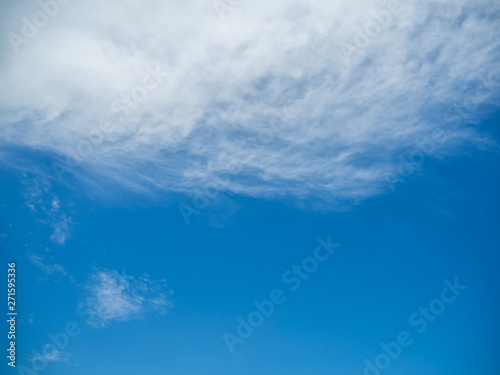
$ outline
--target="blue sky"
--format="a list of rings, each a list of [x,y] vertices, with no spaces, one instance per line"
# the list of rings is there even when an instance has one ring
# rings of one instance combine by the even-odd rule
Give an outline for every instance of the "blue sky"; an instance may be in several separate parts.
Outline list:
[[[498,282],[498,218],[499,158],[491,154],[476,153],[426,164],[422,175],[408,180],[394,192],[375,197],[347,211],[323,213],[297,208],[283,202],[241,197],[230,197],[238,209],[229,216],[223,208],[207,209],[186,226],[176,204],[157,206],[130,197],[125,207],[109,206],[54,183],[50,191],[60,199],[60,207],[70,218],[70,237],[63,246],[51,239],[54,229],[41,212],[32,213],[21,193],[27,180],[8,168],[2,171],[4,201],[1,230],[9,236],[1,242],[3,263],[14,260],[18,263],[19,338],[18,363],[31,367],[32,352],[51,342],[47,334],[60,332],[68,322],[76,322],[81,331],[41,373],[56,374],[161,373],[288,373],[363,374],[365,357],[372,360],[381,352],[379,344],[395,340],[400,331],[408,331],[415,340],[383,373],[440,374],[497,373],[498,365],[495,354],[499,351],[497,318],[500,307],[496,293]],[[281,289],[287,298],[243,344],[237,344],[231,354],[222,337],[225,332],[236,334],[238,316],[246,318],[255,309],[252,301],[269,299],[272,290]],[[293,292],[282,280],[283,273],[313,253],[317,237],[329,236],[341,246]],[[468,287],[421,335],[409,322],[410,315],[440,296],[444,281],[456,278]],[[113,299],[103,299],[92,305],[100,315],[93,324],[77,313],[77,303],[110,285],[92,280],[96,274],[136,284],[147,273],[147,291],[139,292],[130,284]],[[164,311],[152,308],[150,303],[124,302],[138,293],[146,299],[157,298],[164,278],[168,305]]]
[[[0,89],[0,239],[2,267],[16,261],[17,296],[16,369],[1,364],[8,374],[277,374],[425,374],[434,375],[499,374],[500,302],[498,298],[500,157],[498,153],[500,111],[498,2],[490,1],[422,1],[419,5],[370,0],[340,1],[194,2],[131,2],[23,2],[3,7],[0,76],[4,84]]]

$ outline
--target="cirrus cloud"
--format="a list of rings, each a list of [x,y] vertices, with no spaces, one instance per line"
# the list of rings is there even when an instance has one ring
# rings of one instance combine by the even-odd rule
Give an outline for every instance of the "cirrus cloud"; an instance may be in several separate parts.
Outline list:
[[[114,270],[96,269],[89,278],[85,284],[86,296],[86,304],[92,314],[92,319],[89,319],[89,324],[97,326],[105,326],[115,322],[122,322],[131,320],[141,318],[153,313],[160,314],[165,314],[173,304],[168,300],[173,291],[168,289],[164,280],[155,281],[149,279],[148,275],[136,278],[130,275],[121,274]]]
[[[404,2],[386,23],[380,15],[388,10],[388,2],[375,0],[337,1],[243,1],[221,20],[209,1],[166,2],[154,1],[71,2],[16,55],[4,39],[0,95],[3,118],[1,141],[5,144],[26,147],[57,155],[66,173],[73,173],[94,186],[112,182],[128,190],[146,193],[153,188],[161,191],[191,193],[224,175],[229,176],[225,189],[234,193],[260,197],[317,198],[333,207],[340,202],[361,200],[385,190],[387,176],[396,173],[400,155],[428,140],[436,129],[443,131],[434,156],[458,154],[467,143],[482,149],[496,147],[491,140],[469,124],[476,124],[497,107],[499,96],[499,2],[489,0]],[[13,8],[3,31],[20,31],[20,19],[30,6]],[[160,71],[162,80],[152,89],[144,89],[147,81],[152,88],[151,70]],[[452,127],[446,120],[458,114],[463,120],[459,127]],[[466,99],[473,101],[467,112],[462,107]],[[377,18],[381,24],[378,31],[372,27]],[[284,125],[271,127],[277,121]]]

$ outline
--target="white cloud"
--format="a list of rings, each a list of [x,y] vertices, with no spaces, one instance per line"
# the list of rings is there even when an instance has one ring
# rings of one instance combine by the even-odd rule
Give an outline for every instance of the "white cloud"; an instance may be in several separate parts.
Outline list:
[[[43,350],[43,354],[37,352],[36,354],[29,358],[30,361],[35,362],[63,362],[67,360],[67,355],[66,355],[62,352],[56,349],[55,350],[53,345],[46,344],[48,345],[45,345]]]
[[[63,266],[57,263],[47,264],[44,258],[35,254],[28,254],[28,257],[32,264],[39,268],[47,274],[51,275],[59,273],[63,275],[67,275],[67,273]]]
[[[80,169],[71,169],[98,190],[111,181],[131,190],[145,192],[152,188],[168,191],[194,192],[224,173],[230,175],[227,191],[254,196],[314,197],[330,203],[359,200],[385,190],[385,176],[397,172],[400,155],[428,140],[437,128],[445,130],[433,156],[457,154],[466,141],[480,148],[491,147],[491,141],[465,124],[478,122],[498,105],[499,84],[500,30],[497,26],[500,4],[492,0],[465,1],[461,0],[402,2],[401,12],[393,14],[379,34],[374,36],[372,11],[386,11],[388,2],[376,0],[336,1],[243,1],[221,21],[209,0],[177,1],[94,1],[66,4],[40,33],[14,55],[8,41],[4,40],[0,95],[4,117],[1,124],[3,143],[52,152],[62,157],[75,156]],[[126,115],[122,95],[130,96],[156,64],[169,75],[153,89],[135,93],[147,96],[141,103],[132,101]],[[37,6],[23,5],[4,15],[3,35],[21,30],[20,18],[38,11]],[[463,118],[462,126],[456,128],[442,119],[442,113]],[[270,133],[268,128],[276,114],[282,118],[285,126]],[[64,243],[66,230],[63,220],[53,239]],[[98,129],[106,120],[112,123],[102,138]],[[357,46],[358,52],[347,58],[346,45]],[[373,36],[363,41],[357,33],[360,28]],[[239,146],[249,140],[255,140],[251,149]]]
[[[73,219],[61,210],[59,198],[51,191],[52,187],[48,178],[24,174],[22,182],[24,187],[23,196],[26,205],[37,219],[41,223],[47,225],[52,228],[52,232],[50,236],[51,241],[58,245],[64,245],[71,236],[70,227]]]
[[[168,289],[164,280],[156,281],[150,280],[148,276],[136,278],[110,270],[95,270],[89,279],[85,287],[87,292],[86,303],[89,308],[93,313],[89,323],[98,326],[104,326],[116,321],[117,322],[128,321],[134,319],[141,318],[154,313],[162,314],[166,313],[171,306],[171,302],[167,299],[173,292]]]
[[[69,218],[63,213],[62,213],[59,221],[52,223],[53,231],[50,237],[52,241],[60,245],[64,245],[70,236],[70,232],[69,225],[71,222],[71,218]]]

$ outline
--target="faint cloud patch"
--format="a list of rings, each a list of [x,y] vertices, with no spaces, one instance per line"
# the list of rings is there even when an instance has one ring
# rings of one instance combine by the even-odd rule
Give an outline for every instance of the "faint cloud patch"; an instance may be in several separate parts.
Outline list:
[[[63,213],[62,213],[59,221],[50,223],[53,229],[53,232],[50,238],[53,242],[59,245],[64,245],[70,237],[70,225],[72,221],[70,217],[68,217]]]
[[[148,274],[138,278],[125,274],[121,274],[114,270],[99,269],[94,271],[85,285],[86,293],[86,304],[93,313],[93,319],[86,321],[90,324],[96,326],[105,326],[115,322],[122,322],[142,318],[152,314],[163,314],[167,313],[172,304],[168,299],[174,292],[168,288],[165,280],[161,280],[155,281],[150,279]]]
[[[67,361],[67,355],[60,351],[56,349],[53,349],[51,345],[47,344],[44,347],[43,351],[44,355],[39,353],[40,352],[34,351],[35,356],[34,354],[29,360],[29,361],[34,362],[63,362]]]
[[[35,319],[35,318],[34,314],[29,314],[29,317],[27,321],[29,324],[34,325],[37,323],[39,323],[39,320]]]
[[[35,216],[40,223],[50,226],[53,229],[49,239],[54,243],[61,246],[65,244],[71,237],[71,231],[70,227],[73,219],[65,214],[61,209],[61,203],[59,199],[55,194],[51,192],[51,184],[47,178],[39,177],[35,177],[29,178],[28,174],[24,174],[22,182],[25,188],[22,194],[26,205]]]
[[[67,275],[67,273],[63,266],[57,263],[47,264],[44,258],[40,256],[33,254],[29,254],[28,257],[31,263],[40,269],[47,274],[51,275],[59,273],[65,275]]]

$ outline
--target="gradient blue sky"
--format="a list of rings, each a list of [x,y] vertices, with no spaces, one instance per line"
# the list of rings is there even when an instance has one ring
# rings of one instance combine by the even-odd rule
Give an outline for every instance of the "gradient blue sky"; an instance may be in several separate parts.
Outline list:
[[[192,374],[270,374],[275,373],[362,374],[364,358],[373,358],[380,352],[379,343],[394,340],[400,331],[408,330],[416,341],[383,373],[392,374],[497,374],[499,367],[496,355],[499,351],[498,250],[500,242],[498,213],[500,180],[498,155],[473,153],[465,156],[427,163],[421,176],[411,178],[393,192],[373,198],[346,212],[320,213],[292,207],[285,202],[239,197],[229,198],[239,208],[229,215],[223,207],[212,211],[209,207],[188,225],[182,220],[176,205],[156,207],[128,196],[125,206],[107,207],[79,193],[53,183],[50,191],[59,198],[61,208],[71,219],[69,240],[62,246],[49,239],[54,230],[41,212],[32,214],[21,194],[33,175],[23,179],[17,171],[2,169],[3,210],[1,228],[9,236],[2,241],[2,262],[18,261],[18,356],[19,364],[30,365],[31,349],[40,351],[49,340],[48,333],[61,331],[67,321],[76,321],[82,334],[72,339],[58,360],[50,363],[42,374],[105,374],[109,373]],[[166,279],[173,294],[167,298],[173,304],[165,315],[144,306],[142,316],[125,321],[110,319],[105,326],[92,326],[75,312],[91,274],[112,270],[136,279],[147,273],[152,280]],[[284,290],[287,298],[253,335],[230,354],[222,338],[224,332],[235,333],[238,316],[246,317],[253,309],[252,300],[268,299],[271,291],[277,288]],[[326,261],[293,293],[281,280],[282,273],[312,253],[316,237],[329,235],[341,245],[336,254]],[[469,287],[424,333],[418,334],[408,321],[409,315],[439,296],[444,280],[456,278]],[[38,255],[49,268],[59,263],[65,271],[44,269],[29,259],[33,255]],[[131,287],[122,294],[132,293]]]
[[[499,375],[500,332],[499,269],[500,111],[498,2],[487,0],[402,3],[373,0],[325,1],[228,2],[223,8],[198,0],[182,3],[119,1],[59,4],[53,17],[32,37],[23,36],[23,16],[30,20],[41,6],[26,1],[2,8],[0,80],[5,83],[0,89],[0,261],[7,274],[7,262],[17,262],[17,368],[11,370],[3,359],[2,373],[32,375],[178,374],[301,374],[380,375],[364,368],[382,353],[381,343],[389,344],[407,331],[413,341],[380,374]],[[250,336],[229,349],[224,334],[236,335],[239,323],[255,310],[254,301],[268,300],[277,288],[285,298]],[[340,244],[294,291],[283,276],[314,254],[319,238]],[[442,291],[455,281],[467,286],[422,333],[413,315],[442,297]],[[67,326],[76,333],[63,347],[50,352],[46,345]],[[12,43],[12,34],[27,38],[16,50]]]

